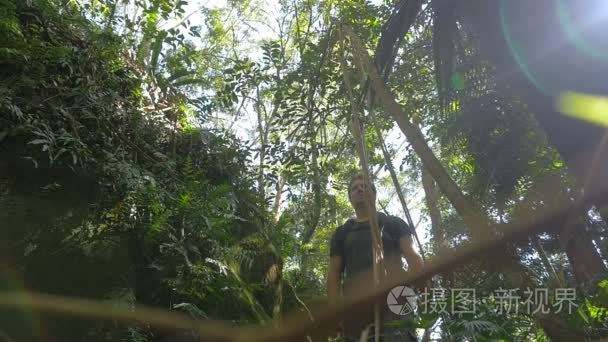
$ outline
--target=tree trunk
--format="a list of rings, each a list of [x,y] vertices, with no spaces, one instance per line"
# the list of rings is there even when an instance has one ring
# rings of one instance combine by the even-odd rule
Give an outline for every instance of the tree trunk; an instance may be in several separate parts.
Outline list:
[[[560,236],[560,241],[563,246],[576,279],[577,284],[583,291],[587,295],[596,292],[598,283],[608,276],[608,271],[587,230],[585,226],[580,223],[576,223],[574,229],[565,229]]]
[[[319,224],[321,213],[321,178],[319,166],[319,153],[316,139],[318,130],[315,124],[314,105],[314,97],[316,90],[318,80],[315,78],[309,78],[310,85],[307,95],[307,134],[309,141],[312,157],[311,167],[312,171],[312,183],[313,197],[312,210],[311,214],[305,222],[305,229],[302,235],[302,251],[301,268],[305,273],[308,273],[310,254],[306,246],[310,241]],[[322,65],[324,57],[322,57],[319,69]]]
[[[363,71],[370,77],[372,86],[380,101],[379,102],[391,115],[408,140],[425,167],[433,177],[438,186],[450,201],[454,208],[463,219],[471,232],[471,236],[476,240],[484,240],[490,237],[492,233],[488,226],[489,221],[483,210],[468,199],[464,195],[431,150],[418,126],[412,123],[409,115],[403,111],[379,75],[375,66],[370,63],[371,59],[356,35],[348,27],[348,33],[351,40],[355,56],[354,60]]]
[[[258,133],[260,140],[259,158],[258,177],[258,191],[265,200],[265,182],[264,175],[266,151],[266,143],[267,131],[269,130],[268,123],[265,116],[263,112],[263,108],[260,91],[258,86],[256,93],[257,98],[255,102],[256,109],[258,122]]]
[[[539,313],[534,315],[535,318],[542,328],[545,334],[551,341],[558,342],[562,342],[581,341],[585,340],[585,335],[581,332],[573,331],[566,321],[562,319],[558,316],[554,314],[541,314]]]
[[[351,39],[355,56],[354,60],[370,77],[371,83],[379,98],[380,102],[391,115],[409,141],[425,167],[433,177],[439,187],[465,222],[474,241],[481,242],[494,234],[488,225],[490,221],[482,209],[466,198],[435,156],[426,142],[420,129],[411,122],[407,114],[402,111],[400,106],[380,77],[374,65],[370,64],[370,58],[357,36],[348,28],[348,34]],[[583,337],[582,332],[571,330],[561,318],[553,314],[549,314],[537,318],[546,334],[554,341],[566,341],[579,340]],[[507,281],[519,288],[529,287],[534,283],[512,251],[504,251],[501,263],[501,267]]]
[[[286,179],[286,178],[283,172],[279,176],[279,181],[277,185],[277,191],[275,195],[275,198],[273,208],[273,216],[275,223],[278,222],[279,218],[279,214],[280,204],[285,183]]]
[[[276,277],[272,284],[274,288],[274,302],[272,310],[272,314],[273,324],[276,328],[280,328],[282,321],[282,314],[283,292],[283,263],[279,258],[279,262],[272,266],[276,271]]]
[[[307,275],[309,270],[310,252],[307,246],[310,242],[319,224],[321,211],[321,187],[322,189],[320,172],[317,164],[318,162],[318,151],[315,145],[312,149],[312,156],[313,182],[312,186],[313,192],[312,211],[305,221],[305,229],[302,235],[301,251],[302,257],[300,266],[302,271]]]
[[[310,219],[307,231],[304,233],[303,238],[304,243],[309,243],[318,225],[320,220],[321,210],[321,197],[322,181],[319,168],[318,161],[318,150],[316,145],[312,145],[312,160],[313,180],[312,184],[313,194],[312,213]]]
[[[435,186],[435,183],[431,175],[426,168],[422,167],[422,183],[425,194],[425,200],[429,211],[429,215],[431,220],[431,230],[439,248],[447,248],[447,243],[444,238],[442,233],[439,229],[441,221],[441,213],[438,206],[439,195]]]
[[[411,229],[419,249],[423,262],[425,262],[426,258],[423,247],[421,243],[410,214],[401,186],[397,177],[397,174],[392,163],[391,157],[386,147],[383,136],[378,124],[374,113],[373,112],[374,108],[369,108],[369,116],[372,116],[373,125],[381,147],[385,161],[386,166],[388,169],[396,192],[400,201],[408,225]],[[371,101],[371,96],[372,92],[368,90],[368,101]],[[365,77],[359,77],[363,86],[365,82]]]
[[[434,242],[434,247],[436,250],[436,254],[442,256],[449,252],[449,245],[445,238],[443,233],[440,229],[441,219],[441,213],[438,206],[439,196],[435,183],[431,175],[426,168],[422,167],[422,183],[425,194],[425,199],[431,221],[431,230]],[[454,282],[453,272],[448,272],[443,275],[443,287],[450,288],[453,286]]]
[[[422,342],[430,342],[431,340],[431,329],[425,329],[422,338]]]
[[[532,236],[530,239],[535,250],[537,251],[546,270],[550,276],[550,278],[556,287],[563,288],[565,287],[565,283],[562,278],[558,275],[549,259],[546,254],[544,248],[543,248],[539,238],[536,236]]]

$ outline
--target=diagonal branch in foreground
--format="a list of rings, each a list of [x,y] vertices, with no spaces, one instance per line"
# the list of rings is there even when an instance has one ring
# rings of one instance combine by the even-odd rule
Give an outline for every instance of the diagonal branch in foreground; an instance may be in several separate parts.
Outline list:
[[[223,322],[210,320],[202,321],[192,319],[184,315],[164,310],[139,306],[133,310],[115,307],[98,301],[35,293],[0,293],[0,307],[17,308],[31,308],[38,312],[66,315],[83,318],[113,320],[124,322],[145,322],[164,329],[177,329],[193,331],[205,341],[304,341],[308,335],[317,336],[328,335],[343,317],[360,313],[376,302],[384,303],[386,293],[396,286],[404,284],[418,283],[428,279],[435,274],[446,272],[473,259],[499,250],[508,243],[526,239],[530,235],[559,228],[572,212],[583,210],[591,204],[608,204],[608,193],[590,192],[574,203],[560,208],[542,216],[534,222],[503,225],[500,230],[504,232],[502,236],[489,239],[482,243],[474,242],[459,248],[449,255],[431,259],[425,268],[417,272],[388,278],[377,288],[346,298],[342,304],[336,307],[330,307],[326,304],[319,304],[310,308],[316,320],[310,321],[307,317],[308,313],[294,313],[285,318],[283,328],[279,329],[268,327],[237,327]]]
[[[595,201],[603,203],[608,203],[608,193],[594,193],[586,196],[573,204],[561,207],[551,213],[543,215],[534,222],[502,225],[499,230],[505,232],[501,237],[496,236],[483,242],[472,242],[443,257],[433,258],[426,264],[425,268],[417,272],[385,278],[384,282],[376,289],[363,292],[348,298],[340,306],[332,307],[320,305],[314,308],[315,321],[307,323],[303,315],[294,314],[285,320],[285,328],[281,330],[269,331],[257,330],[256,336],[248,341],[297,341],[304,340],[307,335],[322,336],[330,333],[343,317],[355,315],[366,310],[375,303],[385,303],[387,293],[396,286],[415,283],[420,283],[431,278],[435,274],[447,272],[458,266],[487,254],[491,254],[498,250],[502,250],[508,243],[516,242],[522,240],[527,244],[527,239],[530,235],[559,229],[572,212],[579,212]],[[256,330],[251,330],[252,336]]]
[[[133,309],[120,307],[98,300],[85,299],[54,295],[19,291],[21,292],[6,292],[0,293],[0,307],[17,308],[28,308],[37,313],[51,313],[80,318],[115,321],[126,323],[147,323],[158,328],[170,330],[182,330],[194,332],[199,336],[204,336],[214,341],[232,341],[239,338],[238,334],[234,333],[234,326],[218,321],[207,321],[203,322],[191,318],[183,314],[168,310],[148,307],[139,304]]]

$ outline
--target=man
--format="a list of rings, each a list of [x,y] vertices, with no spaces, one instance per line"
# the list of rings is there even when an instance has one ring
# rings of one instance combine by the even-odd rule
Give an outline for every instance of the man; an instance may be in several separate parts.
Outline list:
[[[424,266],[420,256],[414,249],[411,231],[405,222],[397,217],[385,215],[381,213],[370,213],[368,207],[368,199],[375,201],[376,191],[374,185],[369,185],[363,174],[357,174],[351,178],[348,189],[349,200],[355,211],[356,218],[350,219],[343,225],[337,228],[331,239],[328,281],[328,298],[331,304],[336,304],[340,301],[342,292],[346,295],[352,294],[362,286],[366,287],[373,286],[372,271],[373,267],[371,226],[369,221],[373,217],[378,220],[383,242],[384,254],[384,264],[387,275],[394,275],[398,272],[404,272],[400,257],[405,256],[410,272],[416,272]],[[363,313],[344,318],[343,327],[345,335],[347,341],[358,341],[360,335],[373,321],[373,307]],[[413,329],[397,329],[383,328],[384,341],[416,341]],[[392,313],[387,309],[388,305],[380,305],[383,321],[392,320],[413,319],[412,315],[405,317]],[[373,327],[368,330],[373,335]]]

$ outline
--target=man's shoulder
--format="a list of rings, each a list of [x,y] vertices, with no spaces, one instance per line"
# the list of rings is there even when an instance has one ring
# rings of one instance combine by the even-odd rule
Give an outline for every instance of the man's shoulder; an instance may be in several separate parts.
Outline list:
[[[355,225],[356,221],[355,219],[351,217],[352,218],[347,219],[344,223],[336,228],[334,232],[335,233],[343,232],[349,229],[353,226]]]
[[[397,216],[392,215],[387,213],[379,212],[378,213],[378,219],[381,224],[386,224],[386,223],[390,224],[399,223],[399,221],[403,221],[405,223],[402,219]]]
[[[384,225],[390,229],[404,229],[411,234],[411,230],[408,224],[402,219],[400,217],[388,214],[381,213],[380,220]]]
[[[387,215],[388,217],[391,221],[393,223],[401,225],[406,225],[407,227],[407,224],[401,217],[393,215]]]

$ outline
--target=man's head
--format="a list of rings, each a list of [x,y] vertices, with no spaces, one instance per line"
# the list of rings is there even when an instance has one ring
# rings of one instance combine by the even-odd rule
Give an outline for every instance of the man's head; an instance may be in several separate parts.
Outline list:
[[[374,201],[376,196],[376,190],[374,185],[368,183],[366,178],[361,172],[352,176],[349,183],[348,190],[348,196],[351,203],[354,207],[359,205],[365,203],[369,195]]]

